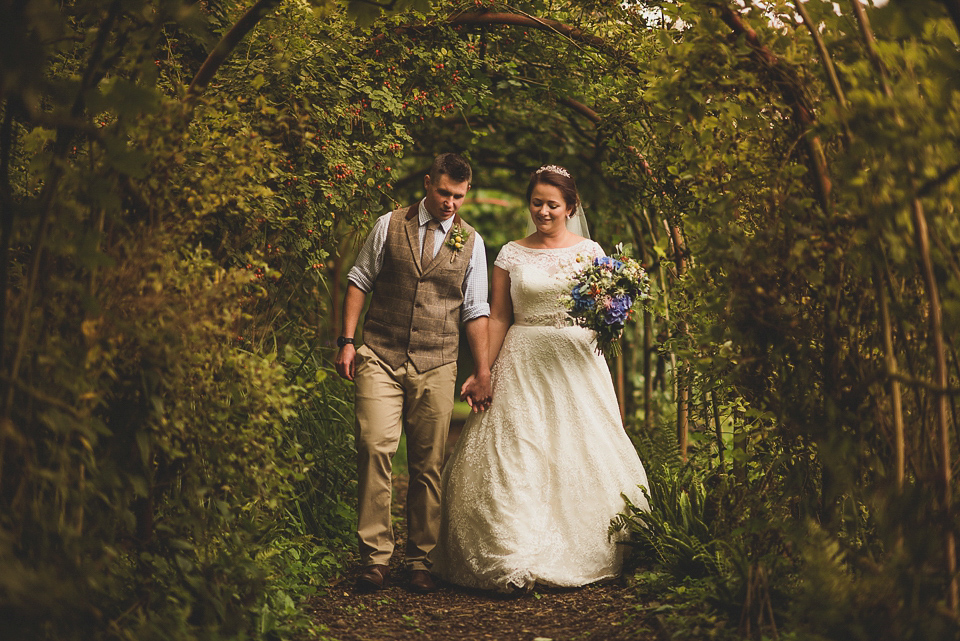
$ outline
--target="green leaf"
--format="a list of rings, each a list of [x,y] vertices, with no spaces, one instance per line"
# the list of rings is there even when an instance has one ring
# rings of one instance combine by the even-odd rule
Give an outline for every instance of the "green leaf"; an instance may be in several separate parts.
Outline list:
[[[379,18],[381,11],[380,7],[374,3],[363,0],[350,0],[347,5],[348,12],[360,27],[368,27]]]

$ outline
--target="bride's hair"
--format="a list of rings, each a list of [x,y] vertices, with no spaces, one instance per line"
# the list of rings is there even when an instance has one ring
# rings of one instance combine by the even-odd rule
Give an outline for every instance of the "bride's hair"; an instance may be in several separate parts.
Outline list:
[[[534,188],[539,184],[551,185],[559,189],[566,205],[574,211],[571,215],[575,215],[580,201],[575,181],[567,170],[555,165],[546,165],[536,170],[531,176],[526,193],[526,198],[529,203]]]

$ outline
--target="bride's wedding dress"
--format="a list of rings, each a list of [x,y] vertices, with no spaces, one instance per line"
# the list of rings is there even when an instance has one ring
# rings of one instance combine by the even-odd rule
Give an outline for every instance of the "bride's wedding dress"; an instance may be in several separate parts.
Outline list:
[[[514,318],[493,369],[493,405],[485,412],[471,415],[443,472],[440,539],[434,553],[434,573],[461,586],[508,591],[531,588],[535,582],[551,586],[574,587],[617,575],[620,569],[623,547],[608,539],[609,520],[624,509],[623,492],[638,506],[647,506],[638,485],[646,485],[645,470],[621,423],[617,401],[606,361],[596,353],[592,331],[571,325],[558,297],[569,290],[578,255],[603,256],[599,244],[586,239],[573,247],[558,249],[528,249],[511,241],[501,251],[494,265],[509,271]]]

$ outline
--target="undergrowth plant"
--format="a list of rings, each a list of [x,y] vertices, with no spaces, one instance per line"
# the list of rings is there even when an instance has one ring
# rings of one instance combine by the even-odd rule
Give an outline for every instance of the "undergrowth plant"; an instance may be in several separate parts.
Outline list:
[[[642,489],[650,507],[637,507],[625,496],[626,510],[613,520],[610,527],[610,534],[622,532],[629,536],[628,541],[639,553],[660,564],[679,577],[688,576],[697,577],[722,573],[728,564],[723,549],[724,544],[712,526],[714,515],[709,513],[710,498],[702,481],[691,467],[669,467],[655,463],[647,466],[648,486]]]

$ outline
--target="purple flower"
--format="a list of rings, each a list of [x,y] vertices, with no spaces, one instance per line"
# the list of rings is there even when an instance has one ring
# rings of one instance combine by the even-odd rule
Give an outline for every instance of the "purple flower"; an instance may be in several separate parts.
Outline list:
[[[627,315],[632,305],[632,299],[628,296],[619,296],[611,299],[606,306],[606,310],[604,314],[604,319],[607,325],[624,325]]]

